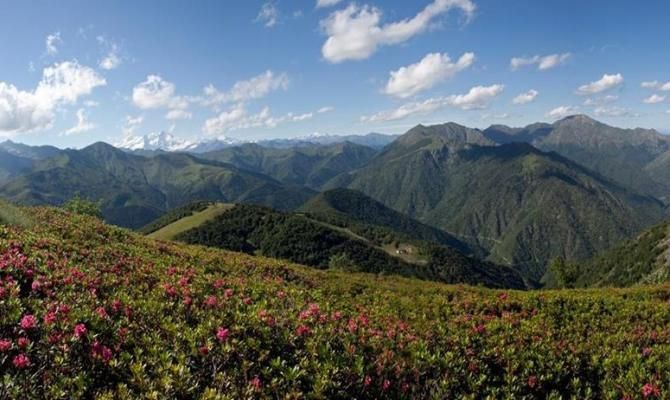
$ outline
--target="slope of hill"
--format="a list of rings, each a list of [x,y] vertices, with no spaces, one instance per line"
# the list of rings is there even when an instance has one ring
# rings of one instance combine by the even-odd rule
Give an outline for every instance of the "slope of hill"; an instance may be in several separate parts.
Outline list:
[[[643,232],[634,238],[626,241],[582,263],[564,265],[563,268],[569,268],[572,275],[568,282],[561,282],[564,284],[581,287],[604,286],[613,286],[620,287],[644,284],[664,283],[670,280],[670,223],[666,222],[649,229]]]
[[[303,188],[286,186],[269,177],[237,168],[232,165],[199,159],[186,154],[161,154],[154,157],[145,157],[129,154],[104,143],[98,143],[81,150],[66,150],[53,157],[38,161],[29,173],[18,176],[0,187],[0,193],[12,201],[28,204],[61,204],[75,193],[80,193],[83,197],[102,201],[103,213],[107,221],[118,225],[137,228],[154,220],[169,209],[198,200],[230,202],[239,201],[271,205],[280,208],[296,208],[314,194]]]
[[[648,169],[649,164],[670,150],[670,137],[661,134],[654,130],[640,129],[622,129],[606,125],[583,115],[567,117],[552,124],[535,124],[522,128],[512,128],[499,125],[493,126],[483,131],[486,137],[498,143],[526,142],[544,151],[554,151],[624,186],[668,200],[670,195],[670,180],[666,174],[659,174],[652,168]]]
[[[501,397],[520,398],[637,398],[645,388],[663,398],[670,390],[670,376],[666,367],[670,356],[670,339],[663,329],[670,318],[668,287],[617,290],[506,292],[363,274],[319,271],[270,259],[167,242],[157,242],[88,218],[48,209],[32,209],[28,212],[42,222],[31,231],[0,227],[0,257],[3,261],[0,342],[1,391],[6,398],[246,398],[413,399]]]
[[[241,204],[214,215],[208,220],[199,220],[199,225],[174,236],[174,239],[193,244],[197,244],[284,259],[322,269],[332,268],[386,274],[395,274],[450,283],[465,283],[495,287],[525,288],[526,284],[519,273],[509,268],[471,258],[452,248],[410,239],[386,228],[384,232],[386,240],[381,240],[377,230],[359,223],[352,229],[348,226],[338,226],[300,214],[283,213],[259,206]],[[180,230],[181,225],[192,223],[192,218],[202,215],[197,213],[161,228],[156,232]]]
[[[232,164],[240,168],[265,174],[287,184],[305,185],[317,189],[326,182],[337,175],[361,167],[375,155],[376,151],[371,148],[346,142],[321,146],[312,145],[303,147],[281,148],[264,147],[256,144],[248,144],[229,148],[215,152],[203,154],[203,158]]]
[[[527,144],[514,143],[497,146],[482,146],[493,142],[477,131],[454,124],[448,124],[435,127],[416,127],[387,147],[366,166],[349,174],[344,174],[331,181],[328,186],[346,186],[360,191],[409,216],[447,231],[464,241],[489,253],[492,261],[519,266],[535,280],[544,275],[546,263],[555,256],[576,259],[588,257],[615,244],[663,218],[665,212],[663,204],[654,198],[634,193],[554,153],[544,153]]]
[[[234,204],[216,203],[212,203],[203,209],[184,216],[183,217],[148,234],[149,238],[164,240],[170,240],[187,231],[201,226],[202,224],[215,218],[234,207]]]
[[[306,213],[311,217],[331,224],[347,228],[365,237],[380,237],[379,241],[384,241],[383,237],[401,234],[409,241],[416,240],[427,241],[450,246],[464,252],[471,252],[465,244],[448,233],[410,218],[357,191],[348,189],[335,189],[320,193],[303,205],[299,210]]]

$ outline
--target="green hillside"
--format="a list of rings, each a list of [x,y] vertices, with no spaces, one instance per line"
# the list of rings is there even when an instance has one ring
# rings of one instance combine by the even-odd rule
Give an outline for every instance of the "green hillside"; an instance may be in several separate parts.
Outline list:
[[[335,269],[383,274],[395,274],[450,283],[465,283],[495,287],[525,288],[526,284],[520,275],[512,269],[471,258],[452,248],[415,240],[389,230],[385,232],[391,240],[381,242],[377,236],[361,236],[376,231],[372,229],[351,229],[347,226],[338,226],[302,214],[284,213],[257,206],[241,204],[197,226],[173,237],[179,241],[283,259],[321,269]],[[162,228],[172,231],[177,226],[192,223],[191,216]]]
[[[476,248],[489,254],[489,260],[521,267],[531,278],[538,279],[544,274],[547,262],[552,258],[583,259],[607,248],[664,218],[664,205],[656,199],[630,191],[554,153],[544,153],[527,144],[514,143],[497,146],[480,146],[490,142],[481,132],[453,124],[434,127],[416,127],[387,147],[365,167],[334,179],[329,186],[345,186],[358,190],[409,216],[447,231]]]
[[[652,388],[661,398],[670,391],[670,340],[664,332],[670,320],[670,288],[660,287],[614,290],[507,292],[358,273],[315,270],[280,261],[207,248],[152,240],[125,230],[104,225],[96,219],[38,207],[27,212],[42,222],[32,230],[0,227],[0,251],[3,297],[0,304],[1,392],[5,398],[84,398],[99,399],[164,398],[238,399],[311,398],[345,399],[556,398],[613,399],[640,397],[643,388]]]
[[[569,286],[586,287],[599,287],[612,286],[621,287],[646,284],[664,283],[670,281],[670,223],[666,222],[644,231],[634,238],[627,240],[608,250],[582,263],[566,263],[563,268],[570,271],[567,281],[562,283]]]
[[[204,223],[213,219],[234,207],[232,204],[216,203],[209,205],[204,209],[195,212],[190,215],[186,215],[181,218],[180,219],[160,228],[155,231],[151,232],[148,236],[155,239],[166,240],[171,240],[173,239],[182,233],[194,228],[198,227]]]
[[[75,193],[80,193],[82,197],[102,201],[102,210],[106,220],[114,224],[134,228],[139,228],[154,220],[170,209],[199,200],[227,202],[242,201],[268,205],[284,209],[297,208],[313,195],[313,191],[299,187],[287,186],[265,175],[242,170],[229,164],[204,160],[185,154],[165,153],[150,158],[129,154],[103,143],[98,143],[81,150],[66,150],[51,158],[37,161],[30,172],[17,177],[0,187],[0,194],[13,201],[25,204],[63,204]]]

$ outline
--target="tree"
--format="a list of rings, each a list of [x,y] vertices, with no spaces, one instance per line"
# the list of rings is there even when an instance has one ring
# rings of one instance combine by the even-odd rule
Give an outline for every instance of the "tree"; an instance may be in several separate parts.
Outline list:
[[[92,216],[97,218],[102,219],[103,217],[101,209],[101,201],[94,202],[90,200],[83,198],[78,192],[73,197],[64,204],[63,207],[66,210],[76,214]]]
[[[579,276],[579,268],[577,264],[567,262],[561,257],[552,260],[549,266],[549,270],[556,280],[557,286],[567,288],[574,288]]]

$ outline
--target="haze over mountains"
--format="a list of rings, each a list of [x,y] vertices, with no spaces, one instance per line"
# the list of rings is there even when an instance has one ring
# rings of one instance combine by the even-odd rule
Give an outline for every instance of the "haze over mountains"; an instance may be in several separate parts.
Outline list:
[[[61,204],[77,192],[89,199],[100,200],[107,221],[134,229],[148,223],[173,208],[201,200],[234,203],[252,203],[287,211],[296,210],[321,191],[346,187],[369,197],[398,215],[386,218],[387,227],[403,231],[393,220],[413,219],[465,246],[467,252],[498,264],[512,266],[530,281],[539,281],[545,275],[549,261],[558,257],[570,260],[588,259],[668,217],[666,202],[670,195],[670,139],[652,130],[615,128],[578,114],[550,124],[534,124],[520,129],[497,125],[479,131],[454,123],[416,127],[384,146],[392,137],[377,135],[317,138],[246,143],[184,144],[165,134],[148,137],[123,150],[99,142],[80,150],[59,150],[51,147],[35,148],[6,142],[0,146],[0,196],[25,204]]]

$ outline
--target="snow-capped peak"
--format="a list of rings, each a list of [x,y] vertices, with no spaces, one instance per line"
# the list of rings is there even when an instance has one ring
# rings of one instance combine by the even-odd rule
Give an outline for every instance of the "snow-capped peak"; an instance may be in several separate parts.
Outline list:
[[[130,150],[153,150],[176,151],[186,151],[196,145],[196,143],[180,139],[171,134],[172,133],[162,131],[141,136],[127,136],[119,143],[115,146],[117,147]]]

